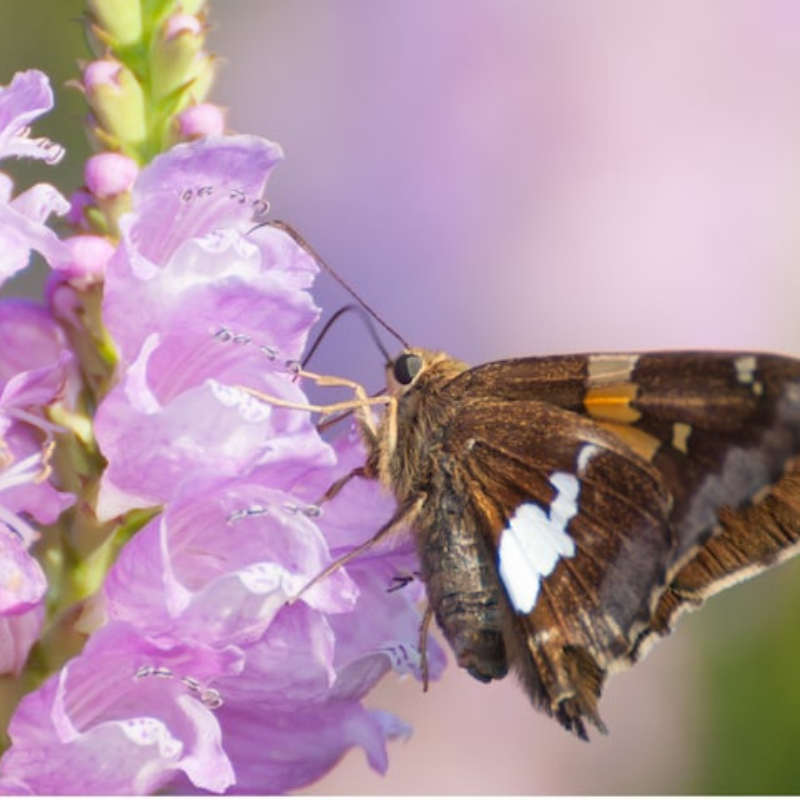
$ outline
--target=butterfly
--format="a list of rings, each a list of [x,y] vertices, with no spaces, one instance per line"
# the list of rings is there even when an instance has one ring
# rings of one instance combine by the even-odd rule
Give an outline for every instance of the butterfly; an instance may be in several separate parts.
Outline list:
[[[800,453],[800,360],[768,354],[685,352],[571,355],[504,360],[472,368],[442,353],[408,347],[388,365],[388,392],[368,403],[386,403],[387,409],[378,421],[366,413],[358,414],[369,457],[360,474],[380,480],[397,498],[397,512],[359,552],[403,523],[413,529],[430,610],[461,666],[481,682],[501,679],[514,668],[534,706],[585,740],[588,723],[605,732],[597,705],[607,675],[635,664],[655,640],[669,632],[677,616],[722,589],[795,555],[800,545],[800,473],[793,462]]]
[[[482,682],[501,679],[514,669],[533,705],[585,740],[588,723],[605,733],[597,705],[607,676],[635,664],[659,638],[669,633],[678,616],[725,588],[792,557],[800,546],[800,360],[773,354],[718,352],[597,353],[511,359],[472,367],[443,353],[411,347],[364,302],[289,224],[273,222],[292,237],[353,296],[361,308],[403,344],[404,350],[387,364],[387,391],[374,397],[354,382],[304,373],[322,385],[350,387],[356,395],[351,402],[305,408],[326,413],[355,410],[367,451],[366,465],[337,481],[322,499],[330,499],[356,474],[379,480],[397,499],[397,511],[370,539],[330,565],[313,582],[317,582],[403,525],[412,529],[429,602],[420,637],[423,665],[428,624],[434,617],[462,668]],[[370,408],[386,406],[377,421]],[[291,405],[252,393],[278,405]]]

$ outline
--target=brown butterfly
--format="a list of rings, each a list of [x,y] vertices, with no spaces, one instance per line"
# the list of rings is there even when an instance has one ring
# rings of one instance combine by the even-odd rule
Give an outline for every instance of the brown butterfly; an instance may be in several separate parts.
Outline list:
[[[387,395],[357,400],[355,404],[387,403],[387,411],[376,425],[369,414],[359,415],[370,458],[359,473],[382,481],[397,496],[397,512],[358,553],[403,523],[413,529],[431,611],[463,668],[482,682],[500,679],[514,666],[534,705],[585,739],[585,720],[604,732],[597,704],[606,675],[634,664],[656,638],[667,633],[678,612],[698,605],[715,592],[795,555],[800,544],[800,474],[792,468],[800,449],[800,361],[773,355],[694,352],[560,356],[499,361],[471,369],[444,354],[409,348],[389,365]]]
[[[311,409],[327,412],[355,408],[368,451],[367,464],[357,473],[380,480],[397,497],[397,513],[367,542],[330,566],[322,578],[402,524],[413,529],[429,602],[422,632],[433,615],[462,667],[482,682],[503,678],[513,666],[535,707],[556,718],[565,728],[586,739],[585,721],[604,731],[597,705],[606,675],[635,664],[655,639],[668,633],[677,615],[717,592],[793,556],[800,546],[800,472],[794,464],[800,452],[800,360],[768,354],[684,352],[572,355],[505,360],[472,368],[441,353],[408,347],[388,365],[388,390],[374,398],[352,382],[322,378],[321,383],[355,388],[355,401]],[[368,408],[378,403],[387,407],[377,423]],[[350,476],[343,477],[326,496],[333,496]]]

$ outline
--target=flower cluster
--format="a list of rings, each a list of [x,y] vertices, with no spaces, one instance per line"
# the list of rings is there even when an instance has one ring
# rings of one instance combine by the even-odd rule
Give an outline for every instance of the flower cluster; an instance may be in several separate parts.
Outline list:
[[[419,674],[419,584],[390,592],[394,578],[414,573],[415,557],[407,543],[378,546],[302,592],[330,561],[367,539],[392,512],[392,501],[372,482],[356,478],[326,504],[316,502],[333,483],[365,458],[354,428],[332,444],[322,439],[307,412],[271,406],[238,387],[301,404],[306,400],[294,370],[319,313],[310,294],[317,264],[287,233],[260,222],[263,186],[282,153],[276,144],[251,136],[208,136],[173,148],[143,167],[121,153],[106,153],[86,166],[86,190],[77,194],[67,216],[82,234],[62,242],[45,223],[49,213],[67,214],[68,203],[51,187],[36,187],[13,198],[9,180],[0,174],[0,275],[7,277],[25,266],[33,249],[52,267],[44,305],[8,300],[0,302],[0,658],[6,683],[10,743],[0,762],[0,791],[39,793],[141,793],[158,791],[281,792],[309,783],[331,768],[349,747],[361,746],[374,769],[386,769],[385,741],[408,731],[394,715],[364,708],[363,697],[387,671]],[[30,71],[0,91],[0,154],[56,159],[58,148],[27,136],[28,124],[53,103],[45,76]],[[119,241],[84,231],[88,195],[94,209],[125,193],[129,210],[114,217]],[[443,655],[433,644],[427,656],[433,677],[442,668]]]
[[[32,522],[50,524],[74,501],[69,493],[59,491],[50,480],[56,431],[44,409],[70,402],[75,362],[62,333],[46,310],[29,301],[7,300],[0,304],[0,473],[0,664],[3,674],[20,675],[31,648],[41,632],[45,614],[44,601],[47,586],[43,570],[29,552],[40,536]],[[64,214],[69,203],[50,186],[37,185],[14,197],[11,181],[0,173],[3,192],[0,202],[0,283],[27,266],[32,249],[38,252],[52,264],[64,264],[68,250],[45,224],[51,213]],[[17,74],[11,85],[0,92],[0,157],[22,156],[56,162],[63,152],[47,140],[33,140],[28,134],[28,123],[52,106],[52,94],[44,76],[35,72]]]

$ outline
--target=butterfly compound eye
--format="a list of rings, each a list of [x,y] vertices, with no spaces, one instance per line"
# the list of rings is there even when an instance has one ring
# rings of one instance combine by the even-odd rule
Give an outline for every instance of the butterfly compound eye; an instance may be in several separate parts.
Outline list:
[[[406,386],[410,384],[422,369],[423,361],[421,357],[412,353],[405,353],[396,359],[393,366],[393,372],[395,380],[401,385]]]

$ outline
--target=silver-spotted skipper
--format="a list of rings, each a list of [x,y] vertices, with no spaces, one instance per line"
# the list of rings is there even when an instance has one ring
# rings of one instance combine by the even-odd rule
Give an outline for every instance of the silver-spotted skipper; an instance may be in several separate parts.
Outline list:
[[[395,493],[399,509],[383,531],[405,522],[413,528],[431,610],[461,665],[481,681],[500,679],[514,666],[534,705],[586,739],[585,720],[604,731],[597,704],[606,674],[634,664],[656,638],[667,633],[677,614],[724,588],[794,555],[800,545],[800,475],[792,463],[800,452],[800,361],[775,355],[696,353],[575,355],[502,361],[471,368],[443,354],[409,348],[389,365],[388,409],[376,427],[365,414],[361,423],[370,455],[364,473],[376,477]]]
[[[381,480],[397,497],[397,512],[369,541],[331,566],[326,574],[404,523],[413,529],[429,602],[424,629],[432,613],[463,668],[482,682],[499,679],[515,668],[533,704],[585,739],[585,721],[604,731],[597,705],[606,675],[634,664],[657,637],[667,634],[679,611],[698,606],[708,597],[795,554],[800,546],[800,470],[794,462],[800,454],[800,360],[768,354],[695,352],[573,355],[505,360],[472,368],[444,354],[408,347],[388,365],[388,390],[375,398],[347,381],[324,381],[356,388],[356,400],[316,410],[356,409],[368,453],[367,463],[358,473]],[[377,423],[368,408],[383,403],[387,409]]]

